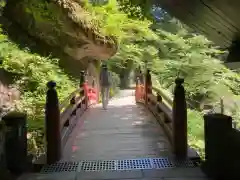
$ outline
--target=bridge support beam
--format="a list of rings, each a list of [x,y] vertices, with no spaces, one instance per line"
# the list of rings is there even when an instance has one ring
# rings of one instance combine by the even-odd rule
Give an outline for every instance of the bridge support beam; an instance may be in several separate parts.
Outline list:
[[[58,97],[57,93],[55,89],[56,85],[56,83],[52,81],[51,81],[47,83],[47,85],[48,89],[46,99],[45,115],[46,127],[46,144],[47,160],[47,164],[52,164],[60,160],[61,156],[61,143],[60,124],[60,114]]]
[[[178,77],[175,81],[176,84],[174,92],[173,111],[173,151],[175,156],[176,154],[176,158],[180,159],[184,159],[187,157],[188,151],[187,132],[187,109],[185,97],[185,91],[183,86],[184,80],[179,78]]]

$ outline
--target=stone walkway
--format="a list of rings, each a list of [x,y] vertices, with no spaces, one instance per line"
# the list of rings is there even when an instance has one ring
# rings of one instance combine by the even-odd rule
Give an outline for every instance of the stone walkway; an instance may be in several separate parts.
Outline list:
[[[120,94],[111,100],[107,110],[103,110],[100,104],[89,109],[79,120],[77,125],[69,139],[64,150],[62,162],[67,162],[80,163],[76,165],[76,169],[70,172],[63,172],[44,174],[32,174],[23,176],[18,180],[83,180],[88,179],[97,180],[101,179],[132,180],[140,179],[145,180],[206,180],[206,178],[198,167],[179,167],[157,168],[163,165],[157,161],[162,158],[164,159],[172,156],[167,138],[165,136],[163,130],[154,117],[143,105],[136,105],[134,99],[132,90],[124,91],[120,91]],[[129,168],[130,166],[135,168]]]

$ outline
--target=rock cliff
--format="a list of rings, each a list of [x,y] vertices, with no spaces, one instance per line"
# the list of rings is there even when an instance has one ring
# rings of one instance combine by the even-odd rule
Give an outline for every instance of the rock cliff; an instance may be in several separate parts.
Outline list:
[[[80,0],[8,0],[4,10],[4,15],[17,23],[31,35],[43,41],[52,46],[57,47],[62,51],[66,53],[74,59],[77,60],[82,60],[88,57],[92,59],[103,60],[107,59],[115,54],[117,50],[117,44],[114,37],[104,36],[98,29],[97,22],[92,19],[90,14],[84,7],[84,2]]]

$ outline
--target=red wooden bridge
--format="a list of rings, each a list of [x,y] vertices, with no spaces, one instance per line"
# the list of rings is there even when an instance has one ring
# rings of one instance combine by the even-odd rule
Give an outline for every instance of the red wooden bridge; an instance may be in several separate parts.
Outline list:
[[[137,84],[134,92],[128,90],[122,91],[112,99],[107,110],[103,110],[98,102],[99,92],[96,88],[84,81],[84,73],[82,73],[80,86],[63,101],[59,103],[55,87],[58,86],[53,82],[48,82],[45,117],[46,127],[46,153],[37,160],[27,164],[27,140],[26,115],[18,112],[11,112],[4,116],[0,122],[0,180],[11,180],[6,174],[7,169],[20,174],[19,180],[79,180],[92,179],[96,180],[103,179],[132,179],[191,180],[201,180],[210,178],[223,179],[240,179],[240,168],[239,164],[240,158],[240,132],[232,127],[232,118],[221,114],[214,114],[204,115],[205,153],[205,160],[201,159],[194,150],[187,145],[187,112],[184,88],[182,79],[176,79],[173,99],[167,97],[152,84],[150,72],[146,72],[145,84]],[[206,35],[221,47],[229,49],[229,55],[226,61],[236,68],[240,57],[239,49],[240,45],[239,41],[240,25],[238,18],[240,4],[237,0],[233,1],[213,0],[178,0],[151,0],[153,4],[158,4],[190,26]]]
[[[104,110],[98,102],[98,92],[96,88],[90,86],[84,80],[84,73],[82,73],[80,87],[75,91],[63,102],[59,105],[54,82],[49,82],[46,101],[46,153],[39,159],[33,162],[32,170],[26,163],[26,150],[23,145],[26,144],[26,130],[22,132],[18,135],[24,137],[18,150],[18,155],[12,155],[12,157],[22,157],[14,160],[19,163],[11,164],[7,163],[7,167],[13,171],[22,173],[18,180],[32,180],[37,179],[46,180],[65,179],[63,180],[90,179],[160,179],[175,180],[179,179],[194,180],[203,180],[209,177],[237,177],[239,168],[238,164],[239,156],[237,152],[239,149],[239,133],[232,128],[231,118],[220,114],[205,115],[205,146],[206,160],[203,162],[196,152],[187,145],[187,111],[183,83],[183,79],[176,79],[175,91],[173,100],[165,96],[161,91],[152,85],[150,72],[148,71],[144,85],[137,84],[135,90],[123,90],[117,95],[111,99],[107,110]],[[26,119],[26,117],[18,113],[10,113],[2,119]],[[229,153],[229,147],[232,152],[225,157],[221,157],[225,164],[221,164],[217,159],[220,155]],[[10,161],[6,151],[5,153],[7,161]],[[11,147],[16,149],[18,142]]]

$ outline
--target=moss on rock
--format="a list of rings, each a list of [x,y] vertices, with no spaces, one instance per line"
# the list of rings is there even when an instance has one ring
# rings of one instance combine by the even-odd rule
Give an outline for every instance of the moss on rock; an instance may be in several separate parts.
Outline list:
[[[20,0],[13,2],[13,0],[9,0],[5,8],[6,15],[19,24],[31,35],[40,39],[44,41],[48,44],[52,46],[56,46],[60,48],[75,59],[79,60],[85,57],[91,57],[95,59],[107,59],[116,53],[116,43],[112,37],[104,36],[98,29],[97,22],[91,19],[91,15],[82,7],[83,5],[81,1],[67,0]]]

